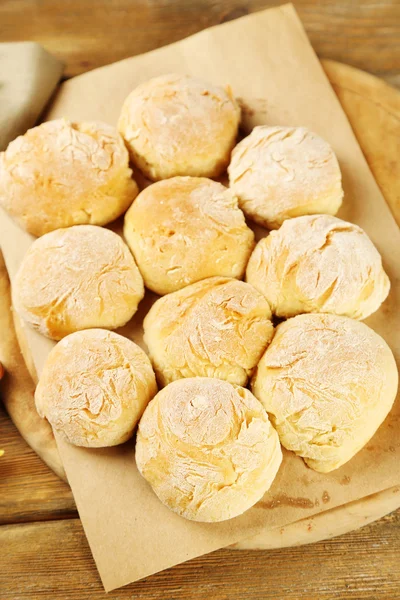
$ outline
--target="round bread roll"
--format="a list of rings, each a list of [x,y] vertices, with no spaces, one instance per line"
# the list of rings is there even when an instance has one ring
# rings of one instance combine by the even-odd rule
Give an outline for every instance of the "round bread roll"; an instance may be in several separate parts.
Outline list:
[[[100,329],[93,329],[74,333],[66,337],[55,346],[49,354],[36,389],[35,400],[38,413],[42,418],[46,418],[57,432],[69,442],[77,446],[94,447],[102,447],[118,445],[129,439],[147,404],[157,392],[155,377],[149,359],[143,350],[130,340],[113,332]]]
[[[284,447],[303,457],[308,466],[317,471],[325,473],[336,469],[351,459],[370,439],[387,416],[395,400],[398,383],[397,367],[392,352],[384,340],[365,324],[342,316],[319,314],[310,314],[295,317],[279,325],[272,342],[259,363],[252,384],[252,391],[265,407]]]
[[[47,122],[30,130],[10,143],[5,152],[0,154],[0,203],[19,225],[35,236],[39,236],[56,229],[81,224],[104,225],[114,220],[128,208],[138,193],[138,187],[131,177],[128,152],[121,137],[113,127],[98,122],[74,123],[63,119]]]
[[[157,300],[144,319],[144,340],[147,345],[154,368],[161,384],[165,385],[175,380],[187,377],[200,376],[220,378],[239,385],[245,385],[273,336],[273,326],[271,322],[271,311],[265,298],[249,284],[234,279],[213,277],[191,285]]]
[[[144,287],[142,278],[132,255],[120,236],[110,230],[90,225],[82,225],[51,232],[34,241],[25,256],[14,280],[12,289],[13,305],[17,313],[28,323],[47,337],[57,340],[75,331],[95,327],[114,329],[123,325],[131,319],[144,295]]]
[[[240,110],[229,88],[225,89],[185,75],[171,74],[154,78],[138,86],[125,100],[119,120],[118,127],[127,144],[132,160],[149,179],[156,180],[182,175],[216,177],[225,169],[230,159],[230,154],[236,139],[240,116]]]
[[[332,313],[359,319],[364,319],[378,309],[389,293],[390,282],[382,266],[382,261],[379,253],[367,235],[360,227],[328,215],[313,215],[286,220],[279,230],[271,232],[269,236],[259,242],[251,257],[247,268],[246,279],[267,298],[273,313],[280,317],[291,317],[301,313],[314,312]]]
[[[341,205],[343,196],[340,168],[334,152],[327,142],[303,127],[277,127],[259,126],[253,129],[252,133],[238,144],[232,153],[232,159],[228,169],[230,185],[239,200],[239,205],[247,216],[259,224],[270,229],[278,228],[285,219],[303,215],[318,213],[335,214]]]
[[[146,287],[161,295],[175,291],[187,285],[211,276],[243,277],[248,260],[254,245],[254,235],[251,229],[247,227],[242,211],[238,208],[237,200],[229,190],[219,183],[205,178],[183,177],[176,177],[151,185],[141,192],[125,216],[124,235],[134,255],[143,277]]]
[[[221,380],[205,378],[190,378],[174,382],[158,393],[148,406],[139,424],[136,447],[136,461],[139,471],[149,483],[160,500],[173,511],[190,520],[209,522],[221,521],[238,516],[255,504],[271,486],[281,463],[282,455],[277,433],[271,425],[262,406],[248,390]]]

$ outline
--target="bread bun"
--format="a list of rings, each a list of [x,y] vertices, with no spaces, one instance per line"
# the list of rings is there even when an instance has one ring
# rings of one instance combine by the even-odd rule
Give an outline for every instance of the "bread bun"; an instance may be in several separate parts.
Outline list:
[[[132,318],[144,293],[143,281],[132,255],[120,236],[110,230],[90,225],[81,225],[48,233],[34,242],[24,257],[13,283],[13,306],[17,313],[33,327],[48,337],[57,340],[75,331],[95,327],[114,329],[123,325]]]
[[[66,337],[53,348],[49,354],[41,375],[35,394],[36,407],[40,416],[47,419],[56,431],[72,444],[87,447],[103,447],[121,444],[131,437],[134,429],[147,404],[157,391],[154,374],[149,359],[141,348],[128,339],[113,332],[99,329],[93,329],[74,333]]]
[[[47,122],[32,129],[9,144],[5,152],[0,154],[0,203],[19,225],[35,236],[39,236],[56,229],[81,224],[104,225],[114,220],[126,210],[138,193],[137,185],[131,177],[128,154],[121,137],[113,127],[98,122],[75,123],[63,119]]]
[[[273,327],[269,305],[262,295],[249,284],[229,278],[213,277],[191,285],[157,300],[144,319],[144,340],[148,347],[151,359],[160,383],[164,385],[181,378],[199,376],[220,378],[239,385],[245,385],[273,336]]]
[[[367,235],[360,227],[328,215],[313,215],[286,220],[279,230],[271,232],[269,236],[261,240],[254,251],[247,266],[246,279],[267,298],[273,313],[280,317],[291,317],[301,313],[316,312],[332,313],[359,319],[364,319],[378,309],[387,296],[390,288],[390,282],[382,266],[382,261],[379,253]]]
[[[281,463],[282,455],[278,437],[261,405],[248,390],[217,379],[201,378],[190,378],[174,382],[158,393],[148,406],[139,424],[136,447],[136,461],[139,470],[162,502],[172,510],[185,518],[197,521],[214,522],[226,520],[241,514],[255,504],[271,486]]]
[[[260,362],[252,382],[252,391],[265,407],[284,447],[303,457],[308,466],[317,471],[325,473],[336,469],[348,461],[369,441],[388,414],[396,397],[398,382],[397,368],[392,352],[383,339],[365,324],[342,316],[319,314],[310,314],[295,317],[279,325],[272,341]]]
[[[175,177],[152,185],[143,190],[125,215],[124,235],[134,255],[143,277],[146,287],[161,295],[175,291],[187,285],[211,276],[243,277],[248,259],[254,246],[254,235],[251,229],[247,227],[242,211],[238,208],[237,200],[229,190],[219,183],[205,178],[183,177]]]
[[[240,110],[229,89],[224,89],[185,75],[171,74],[157,77],[139,85],[125,100],[119,120],[118,127],[127,144],[132,160],[149,179],[158,180],[180,175],[211,177],[218,176],[226,167],[229,162],[231,151],[235,143],[239,124]]]
[[[335,154],[327,142],[304,127],[258,126],[253,129],[252,133],[238,144],[232,152],[232,159],[228,169],[230,185],[239,200],[239,205],[247,216],[259,224],[270,229],[278,228],[285,219],[303,215],[319,213],[336,214],[342,202],[343,194],[340,169]]]

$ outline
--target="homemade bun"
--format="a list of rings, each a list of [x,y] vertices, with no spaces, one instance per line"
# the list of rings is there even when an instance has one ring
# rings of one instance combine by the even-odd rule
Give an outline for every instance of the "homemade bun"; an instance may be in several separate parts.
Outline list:
[[[191,285],[157,300],[144,319],[144,340],[148,347],[151,359],[160,383],[164,385],[181,378],[197,376],[214,377],[240,385],[246,385],[247,381],[273,336],[273,326],[271,322],[271,311],[265,298],[249,284],[234,279],[213,277]]]
[[[390,288],[390,282],[382,266],[382,261],[379,253],[367,235],[360,227],[328,215],[313,215],[286,220],[279,230],[272,232],[258,243],[247,266],[246,279],[266,297],[273,313],[280,317],[291,317],[301,313],[316,312],[332,313],[351,317],[357,319],[364,319],[378,309],[387,296]]]
[[[273,428],[263,407],[248,390],[224,381],[206,378],[189,378],[172,383],[156,395],[145,411],[139,425],[136,446],[136,462],[139,470],[162,502],[172,510],[187,519],[206,522],[218,522],[238,516],[255,504],[271,486],[281,463],[282,455],[277,433]]]
[[[56,431],[72,444],[79,446],[94,447],[112,446],[123,443],[132,436],[134,429],[148,402],[157,392],[155,377],[149,359],[143,350],[130,340],[113,332],[99,329],[92,329],[71,334],[58,343],[49,354],[42,372],[35,394],[36,407],[40,416],[47,419]]]
[[[132,160],[149,179],[156,180],[182,175],[213,177],[218,176],[226,167],[230,159],[230,154],[236,139],[240,116],[240,110],[229,88],[225,89],[185,75],[170,74],[157,77],[139,85],[125,100],[119,120],[118,127],[128,147]]]
[[[63,119],[48,122],[29,130],[9,144],[5,152],[0,154],[0,203],[19,225],[35,236],[39,236],[56,229],[81,224],[104,225],[114,220],[128,208],[138,193],[137,185],[131,177],[128,152],[120,135],[114,128],[106,124],[96,122],[74,123]]]
[[[46,336],[57,340],[74,331],[96,327],[114,329],[123,325],[132,318],[144,293],[143,280],[128,247],[116,233],[104,228],[88,225],[81,225],[48,233],[35,241],[28,250],[20,266],[12,286],[13,307],[26,322]]]
[[[232,152],[232,159],[228,169],[230,186],[239,200],[239,205],[247,216],[259,224],[270,229],[278,228],[285,219],[302,215],[318,213],[336,214],[342,202],[343,194],[340,169],[335,154],[327,142],[304,127],[259,126],[254,128],[250,135],[241,141]]]
[[[347,462],[369,441],[388,414],[396,397],[398,378],[397,368],[392,352],[383,339],[365,324],[342,316],[319,314],[310,314],[295,317],[279,325],[272,341],[260,362],[252,382],[252,391],[265,407],[284,447],[303,457],[308,466],[319,472],[330,472]]]
[[[143,277],[146,287],[161,295],[175,291],[187,285],[211,276],[243,277],[248,259],[254,246],[254,235],[251,229],[247,227],[242,211],[238,208],[237,200],[229,190],[219,183],[205,178],[183,177],[176,177],[151,185],[142,191],[125,215],[124,235],[134,255]]]

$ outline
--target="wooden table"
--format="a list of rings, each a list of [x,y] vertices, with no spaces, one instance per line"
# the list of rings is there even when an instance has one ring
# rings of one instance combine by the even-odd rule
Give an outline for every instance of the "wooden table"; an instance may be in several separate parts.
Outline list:
[[[313,545],[274,551],[242,551],[222,550],[174,568],[108,595],[111,600],[126,598],[182,600],[266,600],[270,599],[319,600],[337,598],[396,600],[400,598],[400,510],[375,524],[345,536]],[[0,464],[0,600],[77,600],[105,598],[68,486],[56,477],[29,448],[19,435],[4,411],[0,407],[0,441],[7,454],[7,460]],[[34,40],[62,59],[68,76],[177,40],[205,27],[272,5],[277,2],[234,0],[153,0],[70,0],[67,4],[50,0],[0,0],[0,41]],[[365,2],[302,0],[295,4],[316,50],[321,57],[339,60],[375,73],[392,83],[400,85],[400,4],[398,0],[369,1]]]

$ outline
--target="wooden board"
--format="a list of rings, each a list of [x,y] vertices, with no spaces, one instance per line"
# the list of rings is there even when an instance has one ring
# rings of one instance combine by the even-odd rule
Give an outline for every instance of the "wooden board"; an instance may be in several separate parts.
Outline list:
[[[106,595],[102,588],[80,521],[72,519],[4,526],[0,530],[0,547],[6,551],[0,553],[0,600],[334,600],[399,600],[400,572],[398,567],[400,515],[396,513],[374,525],[330,541],[294,548],[263,551],[245,551],[235,552],[225,549],[179,565]]]
[[[3,0],[0,4],[0,34],[7,41],[35,40],[65,64],[65,76],[71,77],[103,65],[148,51],[179,40],[203,29],[270,7],[285,3],[286,0],[133,0],[68,0],[68,4],[61,0]],[[319,56],[333,58],[339,61],[346,62],[389,79],[400,81],[400,53],[398,49],[400,30],[400,3],[396,0],[294,0],[294,5],[304,25],[312,45]]]
[[[342,105],[350,120],[372,170],[397,221],[400,226],[400,180],[396,172],[396,162],[400,153],[400,93],[376,78],[353,68],[330,61],[325,61],[324,66]],[[34,409],[33,398],[33,385],[19,352],[13,328],[8,287],[4,266],[0,264],[0,357],[8,373],[4,386],[4,400],[10,415],[24,438],[46,463],[63,478],[64,474],[50,429],[46,422],[39,419]],[[400,506],[400,488],[393,488],[346,506],[337,508],[272,532],[267,532],[237,545],[236,548],[274,548],[312,542],[349,531],[378,518]],[[65,509],[71,511],[70,496]]]

